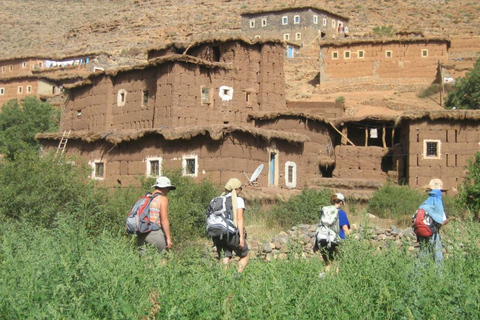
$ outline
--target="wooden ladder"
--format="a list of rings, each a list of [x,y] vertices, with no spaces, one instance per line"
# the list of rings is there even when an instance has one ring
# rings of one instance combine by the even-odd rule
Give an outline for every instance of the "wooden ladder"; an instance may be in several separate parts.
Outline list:
[[[69,135],[70,137],[71,130],[67,131],[65,130],[60,141],[55,154],[54,159],[61,157],[61,156],[64,152],[68,141]]]

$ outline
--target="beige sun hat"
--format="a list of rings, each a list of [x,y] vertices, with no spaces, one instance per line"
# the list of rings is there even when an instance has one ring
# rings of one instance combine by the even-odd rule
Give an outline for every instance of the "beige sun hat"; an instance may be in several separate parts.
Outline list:
[[[157,187],[158,188],[167,188],[171,190],[175,190],[176,188],[173,184],[172,186],[170,179],[164,176],[161,176],[156,179],[156,183],[151,187],[153,188]]]
[[[441,179],[435,178],[433,179],[431,179],[429,183],[425,188],[427,190],[440,190],[445,191],[448,190],[443,187],[443,183]]]

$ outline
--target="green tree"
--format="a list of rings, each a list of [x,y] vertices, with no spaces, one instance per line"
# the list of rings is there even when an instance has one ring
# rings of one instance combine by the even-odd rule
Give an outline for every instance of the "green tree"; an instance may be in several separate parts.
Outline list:
[[[3,106],[0,115],[0,151],[8,159],[15,159],[19,153],[32,152],[37,151],[39,147],[39,143],[35,139],[35,135],[40,132],[54,131],[58,130],[59,116],[59,111],[48,103],[42,102],[33,97],[28,97],[23,100],[21,104],[15,99],[8,102]]]
[[[464,181],[460,189],[458,196],[460,200],[471,212],[476,213],[480,213],[480,152],[477,152],[473,159],[469,159],[468,172]]]
[[[478,59],[474,66],[474,68],[471,72],[467,73],[465,78],[461,78],[457,80],[453,89],[448,96],[445,105],[447,109],[457,108],[455,109],[480,109],[480,59]]]

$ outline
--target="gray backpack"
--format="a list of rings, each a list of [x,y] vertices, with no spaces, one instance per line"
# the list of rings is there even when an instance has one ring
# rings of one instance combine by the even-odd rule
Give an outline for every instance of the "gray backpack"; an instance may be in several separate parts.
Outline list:
[[[141,233],[145,233],[153,231],[160,230],[161,227],[157,224],[151,222],[150,217],[150,205],[153,200],[156,196],[163,195],[160,193],[155,193],[152,195],[151,193],[147,193],[136,201],[129,214],[126,220],[126,228],[127,232],[132,234]]]
[[[338,243],[340,239],[339,236],[340,227],[339,224],[339,210],[335,206],[331,205],[332,206],[325,206],[320,209],[320,220],[316,232],[316,237],[317,245],[320,246],[321,239],[327,242],[329,248],[332,243]]]
[[[206,214],[207,217],[206,222],[206,231],[209,236],[212,237],[227,235],[236,233],[237,229],[232,219],[232,201],[231,196],[219,196],[212,199],[209,206],[207,207]]]

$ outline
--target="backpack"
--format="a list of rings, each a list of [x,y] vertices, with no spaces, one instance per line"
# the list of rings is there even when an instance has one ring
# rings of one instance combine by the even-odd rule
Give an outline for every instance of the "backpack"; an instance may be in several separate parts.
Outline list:
[[[339,210],[335,206],[331,205],[332,206],[325,206],[320,209],[320,219],[319,224],[316,231],[316,237],[317,245],[320,246],[321,239],[327,242],[329,248],[332,243],[338,243],[340,239],[339,236],[340,227],[339,224]]]
[[[160,193],[147,193],[136,201],[129,214],[126,220],[126,229],[128,233],[136,234],[137,233],[145,233],[153,231],[160,230],[161,227],[157,224],[151,222],[150,217],[150,205],[153,200],[156,196],[163,195]]]
[[[232,201],[231,196],[219,196],[212,199],[206,211],[206,231],[209,236],[212,237],[227,235],[238,232],[232,219]]]
[[[424,209],[419,208],[413,216],[412,218],[413,224],[414,232],[417,236],[424,237],[430,237],[435,233],[439,231],[438,225],[430,216]]]

